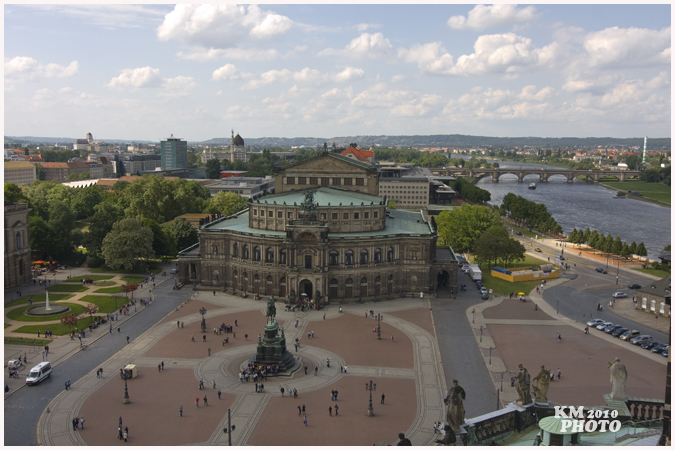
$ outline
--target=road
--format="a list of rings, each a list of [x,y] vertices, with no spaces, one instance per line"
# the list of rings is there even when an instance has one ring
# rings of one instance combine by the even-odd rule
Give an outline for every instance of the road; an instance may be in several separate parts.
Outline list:
[[[170,279],[154,288],[155,301],[148,308],[123,323],[123,333],[104,336],[89,346],[86,351],[80,351],[61,364],[55,367],[51,377],[36,386],[27,386],[5,399],[4,412],[5,446],[38,446],[36,430],[39,418],[48,405],[64,388],[65,380],[71,380],[73,388],[77,388],[77,381],[96,369],[125,346],[127,334],[133,340],[142,334],[166,316],[194,292],[187,287],[179,291],[172,291],[173,283]]]

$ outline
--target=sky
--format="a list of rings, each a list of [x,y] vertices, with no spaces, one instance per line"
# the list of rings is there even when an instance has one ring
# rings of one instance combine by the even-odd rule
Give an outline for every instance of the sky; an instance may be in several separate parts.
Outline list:
[[[96,139],[145,140],[158,141],[172,135],[194,142],[230,136],[232,130],[245,138],[455,134],[512,137],[671,137],[671,4],[622,4],[569,5],[387,4],[275,4],[257,5],[217,4],[82,4],[4,5],[4,135],[82,138],[90,131]]]

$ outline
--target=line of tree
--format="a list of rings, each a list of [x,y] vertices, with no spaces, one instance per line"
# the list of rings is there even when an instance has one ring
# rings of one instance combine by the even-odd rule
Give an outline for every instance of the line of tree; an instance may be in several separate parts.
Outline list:
[[[591,231],[588,227],[583,231],[574,228],[568,235],[568,241],[575,244],[585,244],[595,250],[625,257],[632,255],[637,255],[642,257],[647,256],[647,250],[644,243],[637,244],[633,241],[630,245],[622,241],[620,237],[613,238],[611,234],[605,236],[596,230]]]
[[[548,211],[545,205],[528,200],[521,196],[518,196],[512,193],[508,193],[504,198],[499,210],[503,216],[507,216],[531,230],[536,230],[545,233],[551,233],[562,234],[563,230],[562,228]]]
[[[471,202],[478,203],[485,203],[491,199],[491,193],[488,191],[481,188],[466,180],[462,177],[458,177],[455,181],[450,182],[451,188],[464,199]]]
[[[392,161],[400,163],[413,163],[417,166],[422,167],[441,167],[449,164],[449,161],[447,157],[444,153],[437,153],[425,152],[414,149],[401,149],[375,148],[374,151],[376,161]]]

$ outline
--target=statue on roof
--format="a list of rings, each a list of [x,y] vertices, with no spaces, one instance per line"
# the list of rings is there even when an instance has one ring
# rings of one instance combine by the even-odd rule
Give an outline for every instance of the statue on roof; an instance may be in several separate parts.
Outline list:
[[[316,210],[316,205],[314,202],[314,192],[313,190],[309,190],[304,192],[304,199],[300,206],[301,206],[301,211],[304,212],[315,212]]]

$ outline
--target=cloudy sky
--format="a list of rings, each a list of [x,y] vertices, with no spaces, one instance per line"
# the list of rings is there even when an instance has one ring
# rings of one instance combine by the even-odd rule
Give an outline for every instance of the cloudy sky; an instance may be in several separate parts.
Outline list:
[[[24,136],[83,137],[89,131],[97,138],[158,141],[172,134],[193,141],[229,136],[231,128],[245,137],[327,137],[354,135],[467,134],[471,135],[563,137],[567,136],[670,137],[671,111],[671,4],[641,5],[365,5],[272,4],[256,6],[228,4],[214,5],[4,5],[5,135]]]

